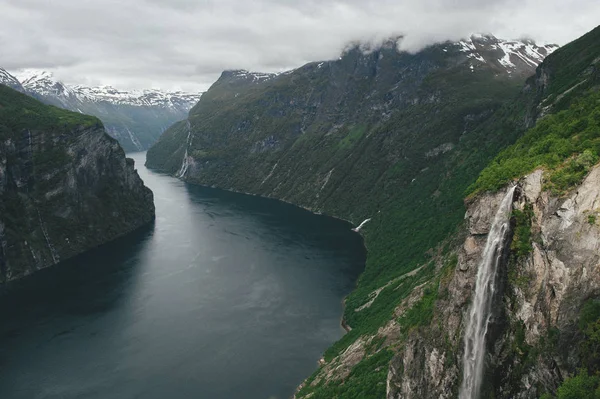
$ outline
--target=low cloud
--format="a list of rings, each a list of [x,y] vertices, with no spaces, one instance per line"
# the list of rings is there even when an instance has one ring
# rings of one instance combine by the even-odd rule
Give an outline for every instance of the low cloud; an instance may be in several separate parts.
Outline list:
[[[401,48],[412,52],[434,42],[459,39],[475,32],[491,33],[504,38],[530,37],[535,40],[563,44],[594,28],[600,19],[600,2],[595,0],[549,1],[531,0],[375,0],[318,0],[127,0],[0,0],[0,11],[3,21],[0,25],[0,65],[6,69],[37,68],[50,70],[67,83],[108,84],[124,88],[160,87],[168,89],[205,90],[219,75],[222,70],[240,68],[259,71],[280,71],[296,67],[311,61],[337,58],[348,43],[355,41],[379,42],[390,37],[402,35]]]

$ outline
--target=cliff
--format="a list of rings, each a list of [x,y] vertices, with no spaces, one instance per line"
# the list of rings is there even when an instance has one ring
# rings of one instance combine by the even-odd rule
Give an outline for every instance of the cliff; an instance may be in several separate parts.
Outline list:
[[[20,278],[114,239],[152,221],[154,217],[153,193],[145,186],[135,170],[133,160],[127,159],[117,141],[108,136],[98,119],[48,106],[0,84],[0,283]]]
[[[515,198],[512,237],[508,255],[500,270],[493,317],[486,347],[488,363],[481,397],[536,398],[547,392],[555,392],[564,378],[574,374],[582,364],[581,342],[584,335],[578,327],[580,313],[587,301],[600,296],[600,228],[596,221],[600,196],[600,167],[595,167],[580,185],[565,197],[557,197],[543,190],[543,172],[538,170],[520,180]],[[435,306],[436,310],[429,328],[409,335],[405,344],[391,362],[387,384],[387,398],[455,398],[460,380],[466,312],[494,210],[498,207],[504,193],[480,195],[468,208],[466,238],[457,251],[457,262],[450,278],[439,283],[439,298]],[[527,238],[517,236],[523,225],[530,234]],[[524,239],[526,250],[519,246]]]

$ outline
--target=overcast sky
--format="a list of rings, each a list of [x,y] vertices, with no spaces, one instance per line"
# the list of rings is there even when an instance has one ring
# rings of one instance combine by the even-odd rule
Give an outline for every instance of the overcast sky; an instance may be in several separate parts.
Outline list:
[[[405,36],[402,47],[413,50],[436,41],[453,40],[475,32],[490,33],[503,38],[529,37],[539,41],[565,44],[600,24],[600,0],[256,0],[0,0],[0,66],[12,71],[22,68],[39,68],[53,71],[60,79],[68,83],[109,84],[119,88],[157,88],[196,91],[207,89],[224,69],[247,69],[255,71],[279,71],[294,68],[311,61],[337,58],[347,42],[358,40],[370,41],[401,34]]]

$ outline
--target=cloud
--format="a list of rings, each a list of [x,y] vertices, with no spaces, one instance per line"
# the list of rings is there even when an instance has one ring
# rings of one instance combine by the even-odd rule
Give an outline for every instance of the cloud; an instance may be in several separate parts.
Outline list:
[[[413,51],[437,41],[455,40],[475,32],[492,33],[499,37],[512,38],[528,36],[536,40],[565,44],[595,27],[600,17],[600,2],[593,0],[425,0],[254,0],[0,0],[0,13],[3,17],[0,26],[0,65],[7,69],[36,68],[51,70],[67,83],[108,84],[124,88],[160,87],[169,89],[204,90],[217,78],[222,70],[238,68],[260,71],[280,71],[296,67],[311,61],[336,58],[348,43],[354,41],[380,41],[392,36],[404,35],[401,45],[403,49]]]

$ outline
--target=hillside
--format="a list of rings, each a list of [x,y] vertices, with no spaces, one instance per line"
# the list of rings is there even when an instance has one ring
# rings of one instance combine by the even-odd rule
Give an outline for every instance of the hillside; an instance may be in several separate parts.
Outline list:
[[[117,142],[106,134],[101,123],[97,118],[45,105],[0,83],[0,283],[20,278],[42,268],[47,267],[118,237],[152,221],[154,217],[153,193],[144,185],[134,168],[133,161],[127,158]]]
[[[312,64],[284,74],[259,76],[243,71],[226,71],[191,111],[188,121],[175,124],[148,153],[147,165],[175,174],[190,182],[278,198],[317,211],[348,219],[357,224],[371,217],[362,230],[369,253],[365,270],[354,292],[347,298],[344,318],[350,332],[325,352],[320,369],[307,381],[296,397],[331,398],[455,397],[458,389],[462,350],[462,315],[466,310],[475,275],[460,273],[482,255],[474,249],[466,262],[464,251],[468,234],[463,225],[465,193],[497,188],[540,165],[534,165],[486,186],[475,183],[481,170],[540,119],[544,119],[520,140],[543,135],[544,125],[581,100],[593,111],[594,101],[585,99],[596,78],[598,29],[552,54],[537,68],[506,49],[520,48],[526,54],[529,42],[516,45],[487,36],[476,36],[467,41],[431,46],[415,54],[400,53],[390,44],[366,53],[357,48],[347,51],[339,60]],[[513,380],[495,381],[488,389],[505,398],[509,389],[523,389],[513,378],[520,378],[519,358],[507,351],[503,372]],[[560,378],[532,376],[540,390],[531,390],[531,397],[556,388]],[[473,208],[488,215],[498,205],[493,195]],[[573,145],[562,161],[596,144],[586,141],[584,145]],[[538,62],[550,51],[537,48]],[[488,232],[483,226],[477,240]],[[594,163],[584,159],[587,169]],[[515,339],[514,330],[506,339]]]

